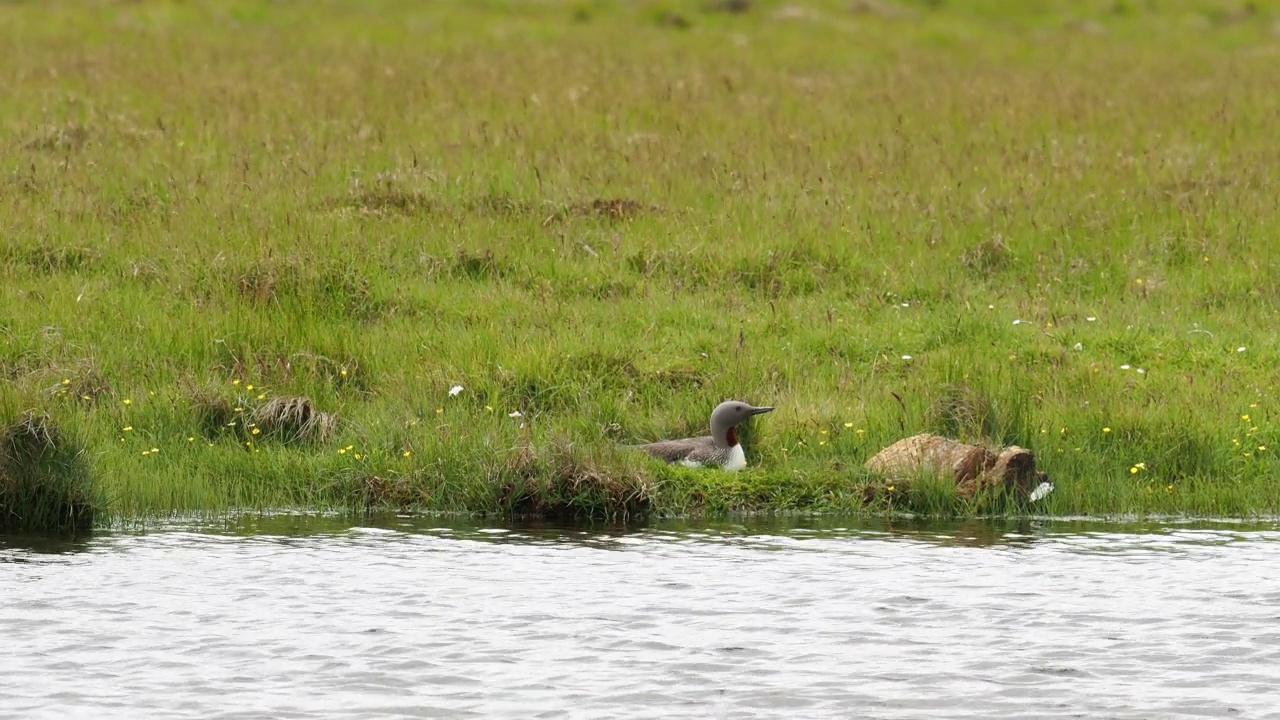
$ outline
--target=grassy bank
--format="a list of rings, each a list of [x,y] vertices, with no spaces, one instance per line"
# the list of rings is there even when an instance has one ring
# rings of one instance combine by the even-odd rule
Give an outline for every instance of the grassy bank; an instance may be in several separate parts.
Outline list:
[[[883,445],[922,429],[1030,447],[1059,487],[1043,508],[1057,514],[1145,512],[1239,515],[1279,512],[1276,404],[1280,101],[1280,8],[1261,2],[1004,3],[774,2],[593,2],[85,2],[0,5],[0,160],[0,422],[8,426],[0,472],[10,526],[28,479],[59,467],[103,523],[111,518],[248,507],[411,507],[430,510],[713,512],[728,509],[867,510],[863,462]],[[780,407],[748,432],[749,471],[733,476],[665,469],[614,445],[703,432],[711,406],[727,396]],[[939,489],[880,494],[871,506],[960,512],[1016,510],[1000,499],[967,503]],[[273,415],[270,401],[306,397],[305,417]]]

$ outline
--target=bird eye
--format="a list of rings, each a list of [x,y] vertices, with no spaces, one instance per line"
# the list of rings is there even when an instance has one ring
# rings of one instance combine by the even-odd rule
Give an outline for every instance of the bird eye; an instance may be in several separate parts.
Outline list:
[[[739,405],[740,406],[736,406],[736,411],[740,412],[744,410],[743,406]]]

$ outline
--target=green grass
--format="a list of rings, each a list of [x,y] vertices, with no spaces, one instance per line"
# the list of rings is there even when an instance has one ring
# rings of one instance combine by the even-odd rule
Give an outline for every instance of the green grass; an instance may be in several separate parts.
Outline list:
[[[1030,447],[1059,487],[1042,508],[1050,514],[1173,513],[1232,516],[1279,512],[1276,397],[1280,110],[1280,13],[1275,2],[945,2],[756,1],[740,14],[713,2],[438,2],[99,2],[0,3],[0,407],[11,430],[32,410],[60,429],[59,461],[90,483],[98,520],[290,507],[589,514],[758,510],[1021,512],[1001,497],[968,502],[931,485],[866,503],[865,459],[887,443],[924,429]],[[749,430],[749,470],[734,476],[661,467],[615,445],[704,432],[710,408],[727,396],[779,407]],[[331,437],[253,434],[246,418],[265,401],[299,396],[338,419]],[[0,474],[12,498],[37,474],[10,457]],[[48,524],[9,507],[5,527]]]

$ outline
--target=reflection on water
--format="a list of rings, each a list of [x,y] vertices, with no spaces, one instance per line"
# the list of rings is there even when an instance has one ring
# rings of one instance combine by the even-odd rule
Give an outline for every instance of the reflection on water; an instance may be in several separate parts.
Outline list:
[[[189,523],[146,534],[103,533],[71,542],[27,537],[0,537],[0,717],[552,717],[1118,717],[1278,717],[1280,691],[1280,529],[1275,524],[1199,523],[1129,525],[1055,521],[959,521],[794,519],[711,524],[664,522],[641,528],[551,526],[487,527],[476,523],[390,516],[354,527],[346,520],[299,517],[243,518],[217,525]]]

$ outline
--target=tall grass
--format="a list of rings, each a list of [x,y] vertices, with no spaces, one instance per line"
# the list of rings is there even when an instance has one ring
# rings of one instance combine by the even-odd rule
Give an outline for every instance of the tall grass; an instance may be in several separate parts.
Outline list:
[[[661,2],[421,3],[393,0],[298,5],[263,1],[106,3],[60,1],[0,5],[5,99],[0,108],[0,423],[17,423],[29,409],[72,431],[103,518],[283,506],[589,514],[757,509],[1018,511],[1001,500],[964,501],[926,483],[893,498],[860,468],[874,451],[923,429],[1031,448],[1058,487],[1043,509],[1060,514],[1172,512],[1239,516],[1276,510],[1276,245],[1280,43],[1275,3],[1175,0],[1166,3],[810,2]],[[705,431],[709,409],[727,396],[780,407],[748,432],[749,470],[734,477],[659,467],[613,446]],[[334,419],[333,431],[305,439],[254,418],[270,401],[298,397]]]

